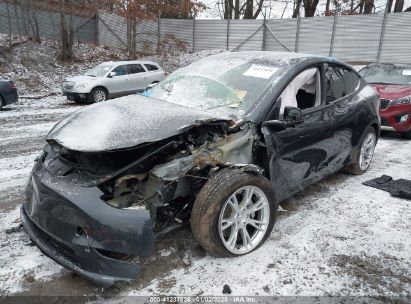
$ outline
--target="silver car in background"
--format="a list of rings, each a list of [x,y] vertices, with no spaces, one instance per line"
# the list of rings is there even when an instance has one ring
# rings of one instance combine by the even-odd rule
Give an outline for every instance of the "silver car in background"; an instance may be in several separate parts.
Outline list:
[[[72,101],[94,103],[103,101],[109,99],[144,91],[148,85],[158,83],[166,77],[166,73],[157,63],[148,61],[121,61],[117,62],[105,62],[89,70],[83,75],[65,79],[62,88],[63,95],[67,96],[67,99]]]

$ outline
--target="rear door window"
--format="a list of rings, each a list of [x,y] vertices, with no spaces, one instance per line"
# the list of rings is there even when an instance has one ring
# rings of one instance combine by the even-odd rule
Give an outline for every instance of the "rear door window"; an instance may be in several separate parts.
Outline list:
[[[145,64],[145,68],[146,67],[148,71],[155,71],[159,69],[157,66],[150,64]]]
[[[142,73],[146,71],[145,70],[141,64],[130,64],[129,67],[129,73],[132,74]]]
[[[340,99],[356,91],[359,87],[360,83],[360,79],[358,75],[351,71],[341,67],[328,67],[325,74],[326,81],[327,85],[326,90],[326,103],[328,104]]]

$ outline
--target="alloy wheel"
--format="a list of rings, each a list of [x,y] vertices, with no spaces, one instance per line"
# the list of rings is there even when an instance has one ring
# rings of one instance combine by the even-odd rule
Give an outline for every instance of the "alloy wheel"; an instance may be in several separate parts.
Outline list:
[[[368,168],[370,164],[373,157],[376,143],[376,135],[372,132],[373,133],[368,133],[363,142],[361,147],[359,161],[359,167],[364,171]]]
[[[94,98],[94,102],[101,102],[106,100],[106,95],[104,91],[99,89],[95,91],[93,96]]]
[[[264,192],[259,188],[255,186],[244,186],[234,192],[224,204],[221,209],[218,221],[218,229],[220,238],[226,249],[235,254],[244,254],[251,251],[258,246],[264,237],[270,221],[270,209],[268,200]]]

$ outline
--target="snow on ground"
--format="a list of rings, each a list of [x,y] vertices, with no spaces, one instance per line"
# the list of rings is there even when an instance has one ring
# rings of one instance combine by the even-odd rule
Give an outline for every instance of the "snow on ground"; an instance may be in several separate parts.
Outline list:
[[[66,102],[64,97],[59,97],[50,97],[43,100],[22,100],[0,112],[0,148],[1,152],[0,157],[0,221],[1,225],[0,236],[0,296],[20,292],[29,284],[35,281],[50,280],[57,274],[63,271],[62,267],[43,255],[32,243],[25,233],[6,234],[5,229],[19,225],[19,210],[17,206],[21,204],[22,193],[35,159],[44,144],[44,137],[57,120],[79,108]]]
[[[309,188],[293,198],[291,202],[296,208],[292,211],[281,212],[280,216],[270,237],[264,245],[254,253],[239,258],[219,259],[208,256],[193,261],[190,267],[173,270],[163,278],[154,280],[145,288],[126,291],[123,295],[142,295],[161,294],[184,295],[221,295],[224,284],[229,284],[233,295],[318,296],[322,295],[361,296],[410,296],[411,288],[411,244],[409,238],[411,223],[411,201],[392,197],[389,193],[364,186],[362,182],[386,174],[398,178],[411,178],[411,165],[409,161],[410,141],[388,138],[383,138],[379,142],[371,169],[363,176],[353,176],[338,174]]]
[[[41,281],[50,280],[58,274],[64,271],[62,267],[53,261],[45,257],[31,242],[27,234],[20,232],[6,235],[3,229],[18,225],[19,215],[19,207],[11,212],[4,213],[0,213],[0,220],[2,228],[0,235],[0,296],[3,295],[13,294],[22,291],[26,286],[35,281]]]
[[[68,114],[80,108],[66,102],[64,97],[60,96],[57,97],[50,97],[43,100],[29,100],[22,99],[17,103],[7,107],[5,111],[0,112],[0,119],[1,123],[0,134],[0,150],[4,152],[0,156],[0,190],[3,194],[0,193],[0,199],[9,188],[17,188],[23,185],[31,168],[35,158],[44,144],[44,137],[57,121]]]

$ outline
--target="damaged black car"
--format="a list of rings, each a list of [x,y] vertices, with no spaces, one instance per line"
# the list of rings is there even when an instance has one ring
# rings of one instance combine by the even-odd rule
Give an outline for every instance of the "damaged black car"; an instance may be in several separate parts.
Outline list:
[[[88,106],[71,114],[56,124],[47,137],[47,144],[37,158],[28,183],[21,211],[23,227],[35,244],[47,255],[65,267],[101,285],[111,286],[115,281],[132,281],[139,272],[138,256],[150,256],[156,236],[180,225],[190,224],[194,238],[210,254],[217,257],[238,256],[252,252],[262,245],[273,229],[279,202],[321,179],[342,169],[354,174],[362,174],[369,167],[380,132],[379,96],[350,66],[333,58],[294,53],[257,52],[227,53],[208,57],[175,72],[143,95],[133,95]]]

